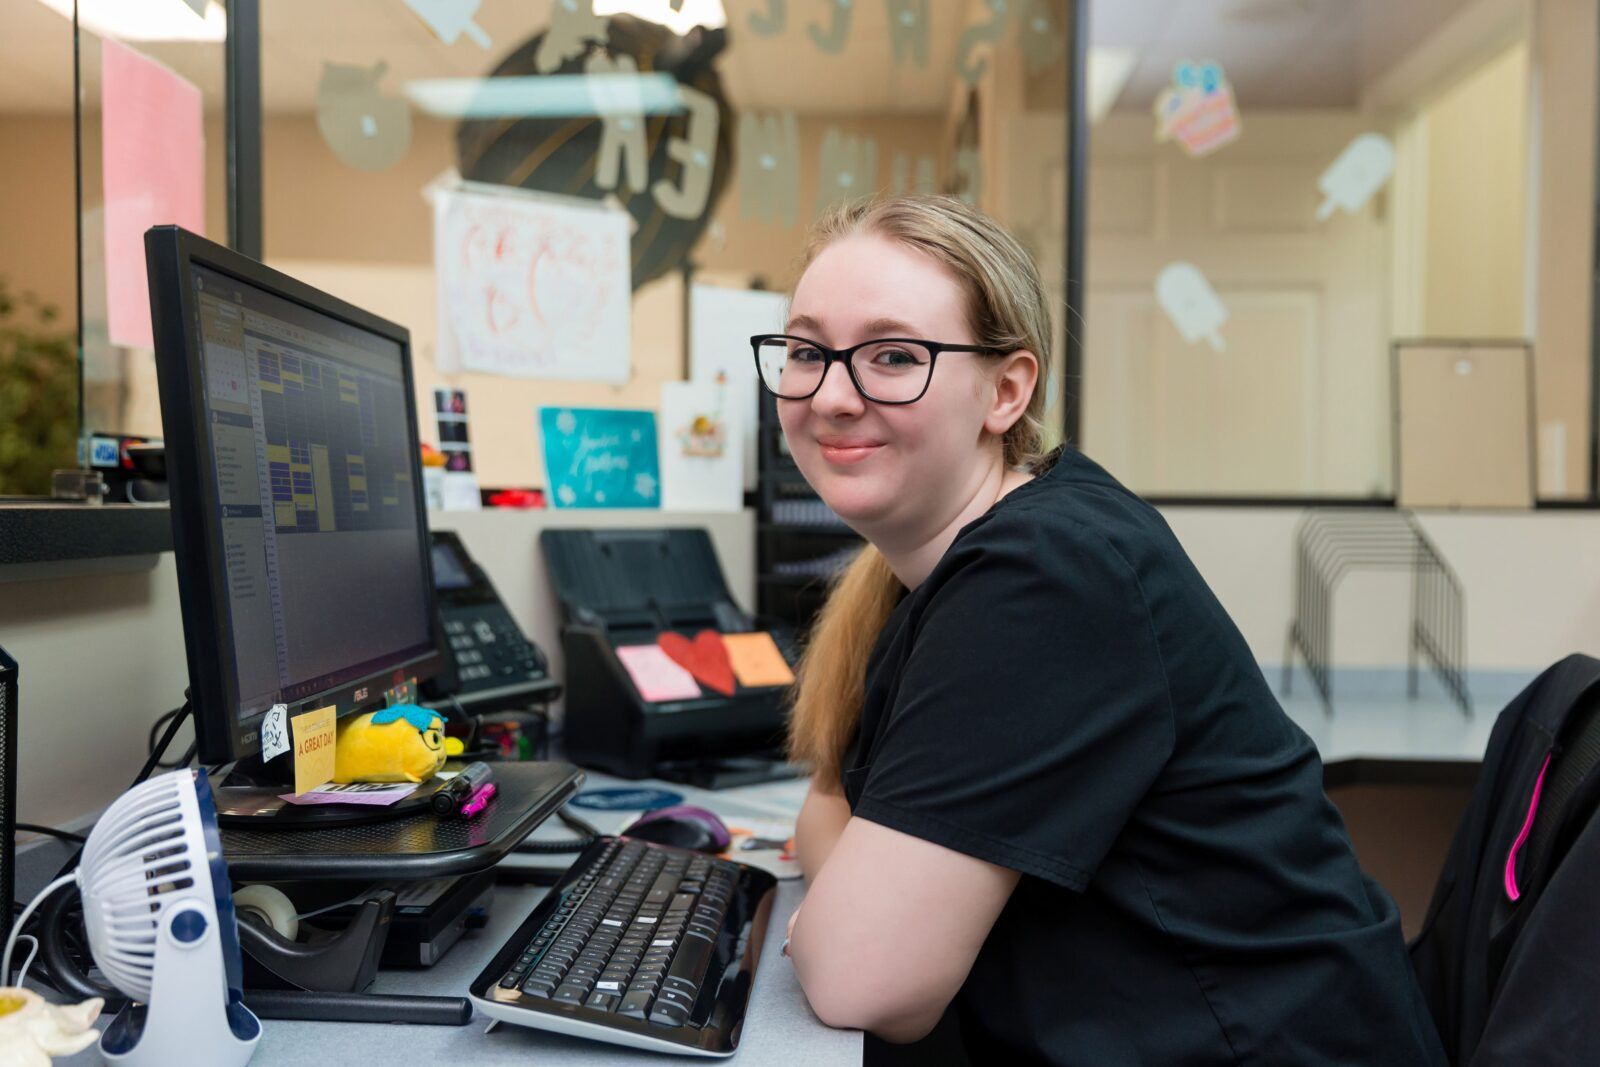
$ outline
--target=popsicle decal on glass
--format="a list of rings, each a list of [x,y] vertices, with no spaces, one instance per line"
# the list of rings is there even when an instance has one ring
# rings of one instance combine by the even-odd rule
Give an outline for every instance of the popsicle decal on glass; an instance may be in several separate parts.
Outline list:
[[[1200,270],[1191,263],[1180,261],[1166,265],[1156,279],[1155,290],[1158,302],[1188,344],[1205,339],[1217,353],[1226,350],[1225,342],[1218,331],[1228,318],[1228,312],[1216,292]]]
[[[1350,214],[1360,210],[1394,173],[1395,153],[1391,142],[1381,134],[1369,132],[1356,136],[1319,178],[1318,185],[1324,199],[1317,213],[1318,222],[1330,217],[1337,207]]]

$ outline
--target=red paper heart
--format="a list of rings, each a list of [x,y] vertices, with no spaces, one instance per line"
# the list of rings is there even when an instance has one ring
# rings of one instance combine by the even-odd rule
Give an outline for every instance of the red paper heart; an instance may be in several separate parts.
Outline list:
[[[712,630],[702,630],[692,640],[676,632],[662,633],[658,638],[658,645],[668,657],[686,669],[700,683],[725,696],[733,696],[735,692],[735,677],[730,659],[720,634]]]

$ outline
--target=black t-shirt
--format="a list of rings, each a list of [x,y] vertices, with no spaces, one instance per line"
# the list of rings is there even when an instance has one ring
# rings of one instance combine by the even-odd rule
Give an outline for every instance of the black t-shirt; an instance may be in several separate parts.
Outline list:
[[[1394,904],[1358,867],[1341,819],[1323,792],[1321,763],[1311,740],[1283,714],[1244,640],[1159,515],[1084,456],[1067,449],[1048,472],[1017,489],[963,530],[926,580],[899,603],[871,654],[860,731],[844,759],[843,785],[853,815],[1019,872],[1020,878],[955,1001],[970,1049],[1022,1062],[1095,1065],[1308,1064],[1425,1065],[1445,1063],[1409,965]]]

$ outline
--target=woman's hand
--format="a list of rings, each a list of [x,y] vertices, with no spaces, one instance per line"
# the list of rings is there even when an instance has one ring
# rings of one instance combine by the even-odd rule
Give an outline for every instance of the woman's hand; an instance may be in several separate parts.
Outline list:
[[[799,917],[801,908],[798,905],[789,919],[787,924],[785,938],[782,947],[782,954],[788,957],[790,940],[792,937],[795,924]]]

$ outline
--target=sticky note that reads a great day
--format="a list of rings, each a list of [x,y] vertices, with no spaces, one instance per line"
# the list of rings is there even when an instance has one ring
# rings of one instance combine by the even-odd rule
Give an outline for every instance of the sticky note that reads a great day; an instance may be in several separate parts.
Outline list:
[[[335,706],[329,705],[294,716],[291,721],[293,743],[294,783],[294,794],[306,793],[330,781],[335,772],[336,724]]]
[[[735,673],[741,685],[748,687],[766,687],[792,684],[796,678],[769,632],[723,634],[722,637]]]

